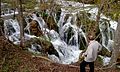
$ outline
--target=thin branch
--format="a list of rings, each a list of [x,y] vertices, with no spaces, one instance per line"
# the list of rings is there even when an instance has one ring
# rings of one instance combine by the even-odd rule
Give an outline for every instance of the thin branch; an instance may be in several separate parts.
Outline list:
[[[116,65],[117,64],[119,63],[117,62],[115,63],[114,63],[111,65],[106,67],[96,68],[96,70],[102,70],[109,69]]]
[[[1,17],[1,8],[2,10],[1,5],[1,0],[0,1],[0,19]]]
[[[54,62],[53,61],[46,57],[41,56],[37,56],[33,55],[32,57],[36,57],[41,58],[50,62]]]
[[[2,64],[1,62],[2,67],[4,63],[5,63],[7,54],[6,54],[3,59]]]

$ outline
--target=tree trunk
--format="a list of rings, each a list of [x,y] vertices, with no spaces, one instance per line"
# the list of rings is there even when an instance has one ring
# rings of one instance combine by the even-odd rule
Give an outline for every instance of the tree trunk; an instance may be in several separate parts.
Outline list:
[[[1,0],[0,1],[0,19],[1,17]]]
[[[119,17],[117,29],[115,33],[115,35],[114,46],[111,58],[110,65],[114,65],[113,64],[116,63],[120,50],[120,38],[119,40],[120,32],[120,19]],[[116,66],[112,66],[114,67]]]
[[[0,36],[4,36],[4,22],[2,18],[1,17],[1,0],[0,1]]]
[[[0,36],[4,36],[4,22],[2,18],[0,18]]]
[[[23,47],[24,47],[24,32],[23,23],[24,25],[23,20],[23,13],[22,4],[22,0],[18,0],[19,6],[19,18],[20,30],[20,46]]]
[[[11,0],[13,1],[12,6],[13,4],[13,10],[14,12],[13,19],[15,19],[15,14],[16,8],[17,6],[15,5],[17,5],[16,0]]]

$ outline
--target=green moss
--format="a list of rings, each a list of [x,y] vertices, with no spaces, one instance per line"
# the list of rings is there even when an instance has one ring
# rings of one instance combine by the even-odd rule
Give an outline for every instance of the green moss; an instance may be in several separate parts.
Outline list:
[[[2,70],[2,72],[9,72],[9,64],[4,64]]]
[[[105,56],[111,57],[111,54],[113,54],[106,49],[107,48],[102,48],[102,49],[99,53],[100,55]]]
[[[25,68],[24,67],[23,72],[30,72],[28,67],[26,65]]]
[[[17,71],[17,67],[20,65],[21,62],[20,59],[13,55],[10,55],[9,57],[7,57],[4,63],[2,68],[2,72],[10,72],[10,71]],[[10,57],[11,56],[11,57]]]
[[[96,65],[103,66],[103,59],[99,56],[98,56],[95,62]]]

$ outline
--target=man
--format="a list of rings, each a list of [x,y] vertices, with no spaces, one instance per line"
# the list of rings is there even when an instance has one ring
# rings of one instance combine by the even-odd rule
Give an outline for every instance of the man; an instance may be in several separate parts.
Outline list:
[[[96,60],[98,53],[102,48],[101,44],[96,41],[95,41],[93,36],[89,36],[89,40],[90,40],[87,50],[85,51],[86,52],[81,55],[85,57],[84,59],[80,64],[80,72],[86,72],[85,69],[86,65],[89,65],[90,69],[90,71],[88,72],[94,72],[94,61]]]

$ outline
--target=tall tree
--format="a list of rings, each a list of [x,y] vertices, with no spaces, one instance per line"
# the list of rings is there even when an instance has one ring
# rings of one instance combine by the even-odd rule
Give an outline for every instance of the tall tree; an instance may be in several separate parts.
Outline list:
[[[1,0],[0,1],[0,19],[1,17]]]
[[[15,14],[17,5],[16,0],[11,0],[12,6],[11,4],[13,11],[14,9],[14,13],[13,17],[15,20]]]
[[[22,0],[18,0],[19,5],[18,3],[19,6],[18,8],[19,8],[18,12],[19,10],[19,18],[20,30],[20,46],[23,47],[24,47],[24,27],[23,26],[24,22],[22,21],[24,21],[23,17],[23,13]]]
[[[1,8],[2,8],[1,4],[1,0],[0,1],[0,36],[3,36],[4,34],[4,22],[1,16]]]
[[[113,69],[115,67],[114,63],[115,65],[117,61],[118,56],[119,58],[120,50],[120,38],[119,40],[120,32],[120,17],[118,20],[118,24],[117,29],[115,33],[115,35],[114,46],[113,50],[110,63],[110,66],[113,66]]]

